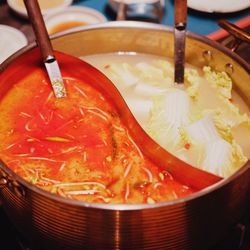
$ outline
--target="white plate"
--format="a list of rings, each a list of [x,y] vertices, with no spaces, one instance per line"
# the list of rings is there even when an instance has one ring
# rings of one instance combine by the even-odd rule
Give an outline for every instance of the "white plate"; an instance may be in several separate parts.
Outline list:
[[[72,4],[73,0],[38,0],[43,15],[52,14],[50,13],[64,9],[70,5]],[[7,0],[7,2],[9,6],[14,12],[23,17],[26,17],[27,19],[27,12],[23,3],[23,0]]]
[[[52,33],[52,29],[61,24],[61,25],[69,23],[76,22],[82,23],[82,25],[92,24],[97,23],[106,22],[107,20],[105,16],[101,13],[94,9],[86,7],[76,7],[72,6],[74,7],[69,7],[61,11],[56,12],[52,14],[45,16],[45,23],[49,34]],[[72,27],[74,27],[73,24]]]
[[[10,26],[4,25],[0,25],[0,38],[1,36],[0,43],[0,63],[1,63],[18,50],[28,44],[27,39],[23,33],[16,29]]]
[[[227,13],[239,11],[247,8],[250,7],[250,0],[188,0],[188,7],[200,11],[212,13],[213,12],[223,13]]]
[[[115,2],[120,3],[131,4],[146,3],[152,3],[160,1],[158,0],[110,0],[110,2]]]

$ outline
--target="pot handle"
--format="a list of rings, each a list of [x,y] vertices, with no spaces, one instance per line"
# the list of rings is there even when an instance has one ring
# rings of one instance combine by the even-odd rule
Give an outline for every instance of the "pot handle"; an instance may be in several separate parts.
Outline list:
[[[6,187],[8,183],[8,177],[6,173],[0,168],[0,189],[2,189]],[[1,161],[0,163],[1,165]]]
[[[2,163],[0,159],[0,190],[3,189],[7,188],[13,193],[17,196],[19,197],[23,197],[25,196],[25,192],[21,185],[15,180],[1,169],[1,167]]]
[[[7,179],[6,179],[2,177],[0,179],[0,190],[6,187],[8,182]],[[0,197],[0,208],[2,204],[1,196]]]
[[[237,50],[239,46],[242,42],[246,42],[250,44],[250,33],[225,20],[220,20],[218,23],[220,27],[227,31],[230,34],[234,37],[234,41],[233,42],[229,48],[233,52]],[[231,42],[231,38],[230,41],[226,44],[228,44]]]
[[[0,172],[0,190],[6,187],[7,185],[7,181],[8,183],[7,179],[2,175],[1,169]],[[0,208],[2,204],[1,196],[0,197]]]
[[[2,177],[0,179],[0,189],[6,187],[8,182],[6,178]]]

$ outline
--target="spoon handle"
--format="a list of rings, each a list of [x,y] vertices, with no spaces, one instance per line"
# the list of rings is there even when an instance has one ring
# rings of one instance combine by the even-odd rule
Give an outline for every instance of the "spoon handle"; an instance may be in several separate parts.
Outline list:
[[[176,0],[174,1],[175,13],[175,26],[182,26],[186,27],[187,17],[187,0]]]
[[[175,16],[174,43],[174,56],[175,70],[174,74],[175,82],[176,83],[182,86],[183,86],[184,82],[184,75],[185,55],[185,47],[186,33],[187,13],[187,0],[175,0],[174,3]]]
[[[48,33],[46,29],[42,14],[37,0],[24,0],[25,5],[37,40],[38,46],[40,49],[45,66],[56,98],[61,98],[66,96],[66,90],[63,81],[59,66],[55,57],[54,56],[53,49],[49,37]]]
[[[39,5],[37,0],[24,0],[25,5],[28,13],[29,18],[36,36],[38,45],[41,49],[41,51],[44,62],[46,62],[49,60],[54,59],[54,55],[53,50],[51,43],[49,39],[48,33],[44,23],[42,14],[41,13]]]

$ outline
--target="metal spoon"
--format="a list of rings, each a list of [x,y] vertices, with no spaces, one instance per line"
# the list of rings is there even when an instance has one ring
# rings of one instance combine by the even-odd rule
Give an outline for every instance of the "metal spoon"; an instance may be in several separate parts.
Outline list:
[[[66,96],[66,92],[61,74],[57,61],[54,55],[52,46],[49,37],[48,33],[46,29],[45,25],[38,2],[37,0],[24,0],[25,5],[28,13],[28,15],[32,24],[33,28],[37,41],[39,47],[41,51],[44,63],[51,82],[54,93],[57,98],[61,98]]]
[[[185,54],[185,49],[186,31],[187,11],[187,0],[175,0],[174,3],[175,16],[174,31],[174,60],[175,68],[174,75],[175,83],[180,84],[184,84],[184,74]]]

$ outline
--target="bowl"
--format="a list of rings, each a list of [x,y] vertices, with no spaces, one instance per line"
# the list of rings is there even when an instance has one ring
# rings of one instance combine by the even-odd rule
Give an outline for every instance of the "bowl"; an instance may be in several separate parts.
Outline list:
[[[78,26],[93,24],[104,22],[108,21],[107,20],[105,16],[96,10],[91,8],[85,7],[69,7],[65,9],[46,16],[45,19],[46,28],[47,28],[49,34],[57,33],[58,32]]]
[[[20,31],[10,26],[4,25],[0,25],[0,38],[1,36],[0,43],[0,52],[1,50],[0,57],[0,63],[1,63],[10,56],[18,50],[25,46],[28,42],[27,39],[24,34]]]
[[[52,0],[54,1],[46,0],[38,0],[43,16],[44,15],[50,14],[56,11],[59,11],[66,8],[67,7],[72,4],[73,0]],[[7,0],[7,2],[9,6],[14,12],[22,17],[26,18],[28,17],[27,13],[23,0]]]
[[[189,0],[188,3],[188,7],[198,11],[206,12],[211,13],[215,12],[216,13],[228,13],[240,11],[246,9],[250,7],[250,1],[248,0],[240,0],[236,1],[232,0],[227,0],[209,1],[210,2],[195,0]]]

